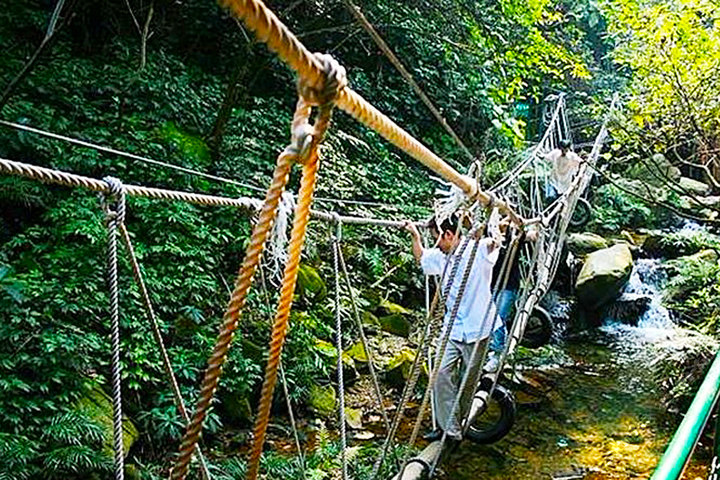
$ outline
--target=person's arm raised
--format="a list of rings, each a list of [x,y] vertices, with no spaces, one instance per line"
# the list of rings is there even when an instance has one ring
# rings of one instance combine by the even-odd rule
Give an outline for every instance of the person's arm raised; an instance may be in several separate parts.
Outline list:
[[[411,234],[412,238],[412,250],[414,258],[419,262],[422,256],[423,248],[422,238],[416,226],[411,222],[409,221],[405,223],[404,228]]]

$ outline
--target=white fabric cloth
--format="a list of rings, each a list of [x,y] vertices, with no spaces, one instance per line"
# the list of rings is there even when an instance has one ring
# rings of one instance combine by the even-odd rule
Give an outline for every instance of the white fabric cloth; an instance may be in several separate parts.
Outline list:
[[[492,298],[491,289],[493,267],[499,256],[500,248],[495,248],[490,253],[488,247],[493,241],[487,237],[481,240],[469,240],[461,259],[458,255],[463,238],[455,253],[451,254],[446,276],[442,281],[442,287],[446,297],[446,310],[444,318],[445,329],[449,323],[451,312],[455,304],[465,270],[470,259],[472,249],[475,242],[479,242],[476,255],[464,294],[461,299],[457,315],[452,328],[450,337],[453,341],[469,343],[486,338],[500,324]],[[442,275],[446,259],[446,255],[438,248],[423,249],[420,263],[425,275]],[[454,265],[457,261],[461,262],[449,292],[447,288]]]
[[[561,149],[557,148],[548,153],[547,158],[552,167],[550,175],[550,182],[555,188],[558,194],[562,194],[569,189],[576,173],[582,160],[577,154],[571,151],[567,151],[563,156]]]

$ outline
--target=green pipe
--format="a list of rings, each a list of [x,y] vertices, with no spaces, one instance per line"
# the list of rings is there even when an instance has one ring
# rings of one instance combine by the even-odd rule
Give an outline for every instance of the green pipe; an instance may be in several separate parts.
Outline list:
[[[689,458],[690,457],[711,414],[720,390],[720,352],[718,352],[712,364],[680,425],[674,435],[650,480],[675,480],[679,479]]]

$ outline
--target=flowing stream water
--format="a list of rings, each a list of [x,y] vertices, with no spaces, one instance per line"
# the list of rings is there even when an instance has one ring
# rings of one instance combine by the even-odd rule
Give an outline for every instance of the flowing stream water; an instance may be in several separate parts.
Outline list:
[[[608,317],[602,327],[591,332],[568,338],[536,354],[535,366],[522,369],[519,380],[512,386],[518,405],[516,422],[509,435],[496,444],[483,446],[464,442],[445,464],[439,478],[456,480],[471,479],[547,479],[562,480],[585,479],[626,479],[649,478],[682,417],[679,412],[671,412],[663,405],[658,386],[650,372],[657,348],[672,348],[694,338],[692,334],[675,326],[669,313],[661,304],[663,275],[659,260],[637,260],[628,284],[618,304],[646,310],[629,325]],[[707,478],[708,448],[701,444],[683,478],[690,479]],[[621,307],[609,312],[621,313]]]

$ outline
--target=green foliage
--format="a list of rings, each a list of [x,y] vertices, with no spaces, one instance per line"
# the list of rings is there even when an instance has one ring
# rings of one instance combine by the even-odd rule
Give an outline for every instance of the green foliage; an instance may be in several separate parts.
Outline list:
[[[608,19],[608,30],[616,45],[612,57],[631,76],[627,91],[629,98],[626,105],[629,110],[627,120],[621,120],[616,136],[622,145],[629,149],[640,149],[645,157],[648,151],[671,152],[673,161],[699,153],[709,149],[716,148],[718,139],[717,126],[720,115],[720,83],[717,79],[718,58],[720,58],[720,15],[715,0],[672,0],[663,2],[648,0],[605,0],[600,3]]]
[[[64,478],[68,475],[82,475],[89,471],[109,473],[112,469],[112,458],[101,450],[104,439],[104,431],[101,426],[93,421],[88,414],[82,411],[66,411],[50,418],[47,427],[41,437],[32,439],[18,434],[0,433],[0,456],[4,459],[0,466],[0,479],[49,478]]]
[[[649,227],[653,219],[651,209],[642,202],[611,184],[606,184],[596,190],[593,202],[593,216],[591,224],[596,229],[615,232],[625,228]]]
[[[667,263],[669,271],[672,276],[666,287],[665,301],[670,308],[677,313],[686,321],[697,325],[700,329],[708,334],[717,336],[720,332],[720,265],[716,262],[697,257],[683,257]]]

